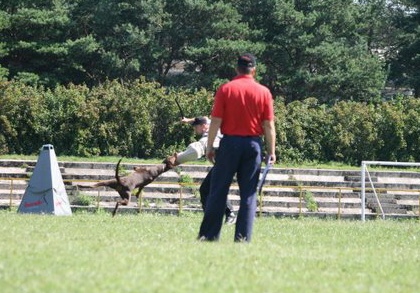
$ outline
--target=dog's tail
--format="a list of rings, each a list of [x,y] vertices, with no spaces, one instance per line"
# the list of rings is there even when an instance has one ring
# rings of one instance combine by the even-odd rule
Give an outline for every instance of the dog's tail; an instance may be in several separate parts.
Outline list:
[[[121,180],[120,182],[119,171],[120,162],[122,161],[122,157],[118,162],[116,168],[115,172],[116,170],[115,176],[118,184],[121,185],[122,185]]]

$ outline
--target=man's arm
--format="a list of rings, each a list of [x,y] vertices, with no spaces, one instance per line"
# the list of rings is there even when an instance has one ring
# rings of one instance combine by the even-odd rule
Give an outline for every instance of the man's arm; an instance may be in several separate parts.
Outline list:
[[[274,164],[276,160],[275,149],[276,136],[275,131],[275,127],[274,120],[264,120],[263,123],[264,134],[265,142],[267,153],[267,157],[271,157],[267,163]]]
[[[181,122],[186,123],[192,123],[193,122],[195,118],[192,118],[182,117]]]
[[[209,161],[213,163],[215,162],[215,151],[213,147],[214,142],[222,122],[222,118],[214,117],[212,117],[208,133],[208,137],[206,151],[206,156]]]

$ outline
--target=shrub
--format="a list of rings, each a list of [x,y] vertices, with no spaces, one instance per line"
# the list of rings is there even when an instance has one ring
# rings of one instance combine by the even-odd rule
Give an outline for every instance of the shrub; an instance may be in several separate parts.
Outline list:
[[[94,199],[90,196],[85,194],[78,194],[75,199],[71,202],[71,204],[76,205],[85,206],[89,206],[93,204],[94,203]]]
[[[318,211],[318,205],[313,196],[312,192],[308,191],[305,191],[304,198],[306,204],[306,208],[311,212],[315,212]]]
[[[129,83],[109,81],[92,88],[81,85],[58,86],[52,89],[26,85],[17,81],[0,83],[0,154],[20,154],[29,155],[38,154],[40,147],[45,144],[53,144],[57,155],[78,156],[120,156],[145,159],[152,158],[163,158],[170,154],[183,149],[195,139],[191,126],[179,123],[180,113],[174,100],[177,99],[187,117],[209,115],[213,101],[213,94],[205,90],[189,91],[178,88],[169,91],[156,82],[148,82],[141,78]],[[387,102],[367,103],[342,101],[330,106],[322,104],[315,98],[309,98],[303,101],[297,101],[287,104],[281,99],[275,100],[276,128],[276,152],[280,162],[341,162],[357,166],[363,160],[420,161],[420,122],[419,118],[420,102],[413,98],[402,98]]]

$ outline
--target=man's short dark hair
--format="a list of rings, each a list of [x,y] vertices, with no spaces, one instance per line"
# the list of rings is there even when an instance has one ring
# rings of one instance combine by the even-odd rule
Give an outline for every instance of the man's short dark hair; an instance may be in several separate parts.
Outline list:
[[[252,68],[256,67],[256,57],[253,55],[249,53],[246,53],[239,56],[237,62],[237,69],[239,73],[244,74],[248,74],[251,72]]]
[[[238,57],[237,64],[238,67],[247,67],[251,68],[256,66],[256,57],[253,55],[249,53],[246,53]]]
[[[197,117],[193,119],[195,120],[190,123],[192,127],[193,126],[207,124],[209,123],[208,118],[204,117]]]

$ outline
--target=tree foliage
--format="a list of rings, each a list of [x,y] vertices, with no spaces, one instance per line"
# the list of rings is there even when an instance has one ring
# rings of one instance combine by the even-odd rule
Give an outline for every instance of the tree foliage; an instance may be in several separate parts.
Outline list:
[[[253,52],[258,58],[258,78],[271,89],[275,96],[284,96],[287,103],[315,96],[322,103],[334,103],[341,100],[368,101],[378,101],[388,76],[401,85],[413,87],[418,93],[418,3],[413,0],[285,0],[281,1],[269,0],[260,1],[240,0],[183,0],[175,1],[153,0],[104,0],[100,1],[84,0],[41,0],[27,1],[0,1],[0,78],[22,80],[28,84],[52,87],[56,85],[84,84],[90,87],[115,79],[131,82],[141,76],[161,84],[194,89],[204,88],[211,90],[234,75],[233,67],[235,55],[247,51]]]
[[[396,3],[392,7],[393,13],[393,19],[394,26],[402,32],[398,38],[399,42],[396,45],[398,55],[391,59],[392,69],[390,77],[397,85],[412,88],[416,97],[420,97],[420,2],[416,0],[400,0],[398,1],[392,1]]]

